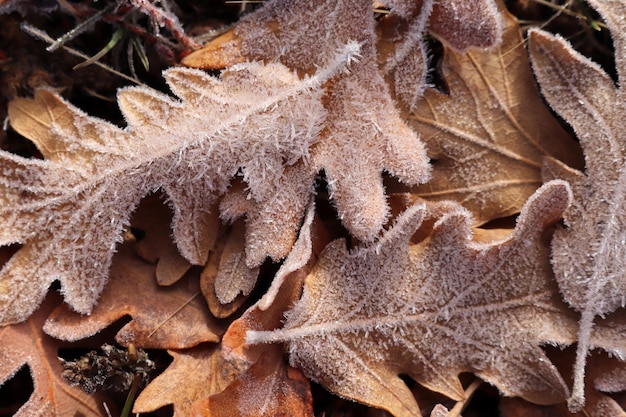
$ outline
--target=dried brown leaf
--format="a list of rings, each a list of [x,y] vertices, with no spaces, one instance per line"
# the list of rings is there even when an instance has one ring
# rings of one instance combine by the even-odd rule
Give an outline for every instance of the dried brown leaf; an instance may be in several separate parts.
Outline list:
[[[63,340],[76,341],[90,336],[100,331],[126,315],[133,317],[116,335],[116,340],[125,347],[130,342],[141,348],[179,349],[191,347],[205,341],[218,342],[223,330],[209,312],[203,299],[200,294],[197,274],[189,275],[173,285],[166,287],[159,286],[155,281],[155,267],[138,258],[128,245],[124,245],[116,255],[110,273],[110,281],[91,315],[85,316],[74,312],[66,305],[58,307],[50,316],[44,326],[46,333]]]
[[[248,330],[269,330],[279,327],[284,317],[284,313],[300,296],[304,278],[312,266],[311,241],[310,232],[313,216],[312,204],[307,213],[305,224],[292,251],[277,274],[268,295],[249,308],[241,317],[232,323],[223,338],[221,346],[225,357],[240,364],[245,363],[249,366],[221,392],[195,404],[195,415],[211,416],[313,416],[312,401],[309,382],[300,371],[286,366],[281,347],[277,345],[266,345],[248,346],[245,341],[245,336]]]
[[[102,404],[106,401],[109,407],[114,407],[115,403],[108,399],[105,395],[98,393],[91,395],[85,393],[77,387],[72,387],[61,377],[62,367],[58,359],[59,349],[63,347],[68,347],[68,343],[54,339],[43,333],[42,327],[46,318],[53,309],[61,303],[61,297],[51,293],[37,311],[25,322],[0,328],[0,386],[8,380],[23,366],[27,365],[33,380],[34,390],[27,402],[13,415],[17,417],[63,417],[79,414],[86,417],[105,417],[106,413]]]
[[[427,65],[428,59],[426,46],[423,39],[426,27],[433,8],[433,1],[423,2],[405,2],[412,3],[408,9],[398,8],[399,4],[392,5],[392,13],[381,18],[376,24],[377,38],[376,46],[380,69],[385,78],[393,96],[403,109],[406,108],[407,112],[413,109],[426,87]],[[397,9],[401,13],[394,13]]]
[[[542,102],[534,83],[523,42],[516,20],[503,10],[504,35],[502,43],[490,52],[470,51],[462,55],[446,48],[442,70],[450,91],[448,96],[429,88],[418,104],[410,121],[412,126],[422,137],[433,160],[433,179],[414,190],[421,196],[430,200],[455,199],[472,211],[478,224],[517,213],[525,201],[541,183],[541,157],[549,154],[577,167],[580,163],[577,145],[552,116]]]
[[[299,405],[309,404],[308,383],[286,367],[279,346],[246,346],[245,335],[249,329],[262,330],[273,329],[280,326],[284,313],[300,295],[306,268],[299,270],[293,266],[308,262],[311,253],[297,248],[310,246],[310,234],[302,232],[294,247],[295,252],[288,257],[277,277],[284,277],[279,279],[279,290],[270,298],[264,311],[259,308],[260,301],[251,307],[239,318],[230,325],[220,344],[214,348],[204,345],[190,351],[170,352],[175,359],[173,364],[144,390],[135,405],[134,412],[148,412],[168,404],[174,404],[175,416],[180,417],[191,415],[251,415],[249,406],[260,410],[267,406],[268,413],[280,415],[280,410],[286,410],[284,415],[300,415],[292,408],[277,408],[276,402],[282,401],[277,385],[289,391],[297,388],[295,397],[289,394]],[[252,397],[252,393],[260,391],[266,395]],[[313,209],[309,207],[307,218],[312,218]],[[308,231],[311,223],[310,219],[303,229]],[[180,384],[180,378],[185,384]]]
[[[139,229],[145,234],[135,245],[136,253],[150,263],[156,263],[156,277],[159,285],[171,285],[177,281],[191,268],[191,264],[179,253],[171,237],[171,228],[172,212],[163,203],[159,195],[153,195],[143,200],[133,215],[131,226]],[[219,221],[216,210],[212,210],[214,225],[208,228],[213,234],[217,234],[219,226]],[[212,248],[213,243],[209,242],[217,237],[209,237],[208,247]]]
[[[571,410],[578,410],[584,403],[584,384],[585,362],[592,338],[595,319],[626,305],[626,270],[623,263],[626,258],[626,145],[624,139],[626,104],[624,89],[616,86],[609,76],[596,64],[578,53],[563,39],[539,30],[532,30],[529,35],[529,48],[534,70],[546,100],[574,129],[585,154],[585,173],[581,172],[554,161],[548,162],[543,173],[546,179],[563,178],[571,183],[575,201],[565,215],[566,227],[556,231],[552,246],[552,256],[555,273],[561,292],[568,303],[581,312],[580,326],[573,393],[570,402]],[[613,0],[591,0],[590,4],[604,17],[611,31],[614,44],[618,86],[626,80],[626,2]]]
[[[241,307],[254,287],[258,276],[259,268],[248,268],[245,262],[245,236],[244,231],[245,227],[243,221],[238,220],[218,241],[202,271],[200,284],[203,296],[207,301],[210,311],[215,317],[222,318],[229,316]]]
[[[473,0],[460,2],[452,0],[435,2],[429,24],[428,29],[434,36],[450,47],[460,52],[464,52],[471,48],[490,48],[499,44],[502,38],[503,26],[501,19],[501,11],[494,0]]]
[[[460,52],[465,52],[468,48],[477,47],[485,48],[497,45],[502,37],[502,28],[499,12],[493,0],[476,0],[459,2],[454,0],[438,1],[390,0],[385,2],[391,9],[391,13],[381,18],[377,24],[378,37],[377,48],[382,71],[394,95],[402,106],[409,110],[414,109],[426,86],[426,62],[428,62],[427,49],[422,41],[426,30],[450,47]]]
[[[173,361],[164,372],[152,381],[141,393],[135,402],[133,410],[134,413],[148,413],[169,404],[174,404],[174,417],[189,417],[193,415],[192,410],[193,404],[223,390],[244,371],[250,366],[248,362],[225,358],[219,345],[202,344],[191,349],[178,351],[167,351],[173,357]]]
[[[234,223],[226,238],[223,249],[221,253],[217,276],[215,278],[215,293],[221,304],[231,303],[239,295],[248,296],[254,287],[258,276],[259,268],[248,268],[245,262],[245,227],[242,221]]]
[[[557,343],[573,340],[576,320],[561,302],[551,272],[548,243],[543,235],[549,225],[557,221],[571,201],[571,194],[566,182],[556,181],[541,187],[523,208],[516,228],[505,239],[488,243],[478,243],[471,240],[471,217],[467,211],[458,207],[449,211],[435,223],[431,236],[417,245],[409,246],[409,240],[420,224],[425,210],[423,205],[414,206],[401,216],[395,225],[377,243],[349,253],[341,239],[330,244],[307,279],[303,296],[289,313],[283,329],[272,331],[247,331],[247,341],[251,343],[287,341],[291,365],[303,369],[308,377],[320,382],[333,392],[387,410],[396,416],[420,416],[415,399],[398,375],[406,374],[428,388],[458,400],[463,398],[464,393],[457,376],[460,372],[471,372],[496,386],[506,395],[517,395],[542,404],[564,401],[569,392],[565,383],[539,346],[545,343]]]
[[[585,389],[586,399],[586,405],[579,411],[575,413],[570,412],[565,402],[558,404],[546,406],[541,406],[527,402],[518,398],[502,398],[500,404],[501,417],[570,417],[574,416],[583,417],[626,417],[626,412],[609,394],[615,393],[626,390],[626,363],[619,361],[615,358],[610,358],[604,353],[593,351],[588,359],[588,367],[589,371],[587,377],[588,383]],[[575,359],[575,349],[569,349],[564,352],[555,353],[553,361],[559,368],[564,376],[568,381],[572,379],[572,369],[571,365]]]
[[[428,30],[443,42],[459,51],[464,51],[471,47],[488,48],[494,46],[500,41],[502,30],[498,8],[494,0],[469,0],[462,2],[451,0],[441,0],[432,3],[432,12],[429,16]],[[381,2],[392,10],[390,14],[395,14],[407,20],[415,19],[419,11],[427,1],[423,0],[385,0]]]
[[[194,409],[194,415],[204,417],[313,417],[312,396],[308,379],[299,371],[286,365],[281,347],[275,346],[266,350],[252,366],[234,381],[223,391],[195,404]]]

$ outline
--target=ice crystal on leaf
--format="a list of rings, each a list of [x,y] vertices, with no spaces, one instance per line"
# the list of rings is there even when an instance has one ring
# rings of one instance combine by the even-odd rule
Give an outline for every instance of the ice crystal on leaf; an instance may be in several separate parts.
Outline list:
[[[276,195],[290,195],[306,181],[291,177],[285,182],[283,172],[306,156],[310,147],[317,141],[327,114],[321,102],[323,83],[347,66],[358,52],[359,46],[354,42],[343,45],[315,74],[301,79],[281,64],[246,63],[234,66],[223,72],[219,80],[195,69],[177,68],[165,71],[164,76],[178,99],[144,88],[126,88],[118,93],[118,103],[129,127],[123,129],[85,114],[50,91],[40,89],[33,99],[17,99],[10,104],[9,113],[12,126],[38,146],[46,160],[29,160],[0,151],[0,244],[22,243],[22,247],[3,268],[0,277],[0,322],[4,324],[23,320],[30,315],[41,301],[52,281],[59,279],[67,303],[81,314],[90,312],[106,281],[112,256],[121,231],[141,198],[159,188],[167,194],[174,212],[173,234],[180,253],[193,264],[205,263],[210,248],[206,242],[212,222],[208,211],[218,196],[225,192],[232,178],[240,171],[248,184],[247,197],[254,201],[263,201]],[[266,253],[275,254],[276,248],[266,247],[255,259],[263,260]]]
[[[325,66],[332,57],[329,53],[335,46],[357,41],[361,46],[359,60],[351,65],[348,71],[338,74],[327,84],[324,104],[328,114],[327,124],[321,133],[320,139],[310,150],[310,158],[313,168],[308,183],[313,184],[316,174],[324,169],[330,191],[340,217],[353,236],[364,241],[373,241],[378,237],[388,213],[381,173],[387,171],[408,185],[422,183],[429,178],[429,165],[423,146],[415,134],[403,121],[377,65],[375,22],[370,2],[366,0],[348,1],[279,0],[268,2],[260,9],[244,17],[235,25],[229,41],[218,50],[210,49],[211,59],[220,62],[229,61],[215,56],[231,54],[233,49],[237,51],[232,58],[236,61],[243,59],[262,60],[266,62],[279,62],[302,73],[310,73],[320,66]],[[258,223],[267,225],[267,231],[260,229],[254,235],[259,239],[267,239],[273,224],[284,221],[281,210],[262,210],[252,205],[244,206],[240,197],[238,203],[228,205],[261,217]],[[300,215],[287,217],[293,231],[299,226],[307,199],[303,199]],[[201,61],[194,58],[184,61],[191,65],[202,65]]]
[[[502,28],[500,14],[493,0],[468,0],[460,2],[452,0],[438,1],[388,0],[382,2],[391,9],[389,14],[381,19],[377,26],[379,37],[377,46],[379,57],[382,61],[382,71],[400,104],[413,111],[426,86],[426,67],[428,50],[423,39],[427,32],[455,51],[464,52],[471,48],[490,48],[499,44],[502,36]]]
[[[516,228],[510,234],[490,243],[472,242],[471,217],[465,209],[449,204],[428,238],[415,245],[409,245],[409,240],[429,212],[423,204],[414,206],[401,215],[395,225],[376,243],[348,253],[343,240],[334,241],[323,252],[317,265],[306,279],[303,296],[288,314],[284,328],[273,331],[248,331],[247,339],[249,343],[287,341],[291,365],[304,370],[306,375],[341,395],[388,410],[396,416],[420,416],[415,399],[398,375],[407,374],[424,386],[458,400],[464,395],[457,375],[461,372],[472,372],[496,386],[506,395],[517,395],[541,404],[563,401],[569,393],[564,381],[540,348],[541,344],[571,341],[576,321],[561,302],[551,271],[548,243],[542,233],[560,217],[571,201],[571,193],[565,181],[555,181],[541,187],[524,206]]]
[[[575,366],[573,394],[569,402],[572,410],[578,410],[584,403],[584,369],[596,316],[603,316],[626,305],[626,271],[623,266],[626,255],[626,144],[624,137],[626,108],[625,92],[623,86],[626,79],[626,2],[613,0],[592,0],[588,2],[603,16],[612,32],[619,88],[600,67],[578,53],[562,38],[537,30],[530,32],[530,52],[534,70],[546,100],[574,129],[584,151],[586,167],[585,173],[572,169],[554,160],[548,160],[544,168],[545,179],[562,178],[571,183],[575,201],[565,215],[567,227],[556,231],[552,245],[552,256],[555,273],[560,289],[568,303],[581,312],[578,350]]]
[[[610,77],[597,65],[573,50],[564,39],[539,31],[532,31],[530,37],[530,51],[535,72],[548,103],[574,128],[585,154],[586,169],[584,174],[551,160],[547,164],[544,171],[547,178],[565,178],[572,184],[574,203],[565,216],[568,227],[556,231],[552,247],[552,258],[559,286],[567,302],[582,312],[572,395],[569,402],[572,409],[577,411],[584,403],[584,374],[586,357],[589,350],[594,317],[612,312],[626,304],[626,275],[623,264],[626,257],[626,157],[623,134],[626,105],[624,89],[616,87]],[[626,24],[623,18],[626,14],[626,4],[622,1],[596,1],[589,1],[606,20],[613,36],[618,80],[621,85],[626,79]]]
[[[326,87],[325,106],[329,113],[329,122],[318,143],[311,148],[311,160],[315,169],[308,174],[312,177],[320,170],[325,171],[334,202],[344,224],[355,238],[365,241],[372,241],[377,238],[388,213],[381,177],[381,171],[387,171],[406,184],[417,185],[427,181],[429,172],[423,146],[405,123],[401,112],[413,108],[426,86],[426,49],[422,38],[432,24],[438,38],[461,51],[471,47],[492,47],[500,40],[502,29],[498,10],[492,0],[479,0],[461,8],[453,1],[435,3],[431,0],[421,2],[401,1],[383,2],[391,8],[390,15],[376,22],[369,1],[287,0],[265,2],[262,8],[244,17],[227,33],[183,61],[186,65],[204,68],[217,68],[247,59],[280,62],[303,73],[309,73],[329,60],[329,51],[338,44],[357,40],[362,46],[360,60],[350,67],[350,72],[337,75]],[[297,228],[303,216],[288,212],[285,220],[277,212],[248,202],[239,193],[230,193],[222,206],[223,213],[230,219],[248,212],[248,218],[257,217],[248,245],[253,245],[275,235],[273,226],[277,221]],[[470,26],[480,27],[480,31],[468,30]],[[317,49],[309,45],[324,45]],[[432,19],[431,12],[437,15]]]

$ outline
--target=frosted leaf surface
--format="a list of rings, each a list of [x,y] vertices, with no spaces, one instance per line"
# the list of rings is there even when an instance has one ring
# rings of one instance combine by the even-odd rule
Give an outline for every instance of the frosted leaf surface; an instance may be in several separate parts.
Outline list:
[[[405,19],[414,19],[420,8],[432,7],[432,11],[428,17],[428,31],[447,45],[461,52],[473,47],[484,48],[492,47],[499,43],[502,33],[502,27],[498,8],[494,0],[468,0],[464,1],[446,0],[433,1],[423,0],[387,0],[381,2],[389,7],[392,14],[396,14]],[[426,5],[432,3],[431,7]]]
[[[421,7],[415,2],[408,4],[395,4],[400,2],[394,2],[391,8],[391,13],[380,18],[376,25],[377,37],[377,51],[380,69],[386,80],[394,97],[401,107],[412,110],[426,87],[427,66],[428,58],[426,45],[423,38],[426,32],[426,27],[433,8],[433,0],[422,2]]]
[[[377,67],[374,28],[375,23],[370,1],[323,1],[293,0],[268,2],[259,10],[244,17],[233,29],[241,44],[241,54],[247,58],[281,63],[300,72],[311,73],[316,67],[326,65],[332,57],[331,51],[338,45],[356,42],[361,46],[360,55],[347,72],[339,74],[329,82],[324,100],[325,107],[328,112],[328,122],[317,143],[310,149],[310,159],[314,169],[307,184],[313,184],[316,171],[325,170],[330,192],[342,220],[354,237],[369,242],[377,237],[388,215],[381,175],[382,171],[386,170],[407,184],[417,184],[427,180],[429,171],[427,159],[422,145],[402,119],[392,100],[388,89]],[[300,212],[299,221],[304,211],[304,204]]]
[[[415,399],[398,375],[406,374],[428,388],[458,400],[464,396],[457,375],[462,372],[472,372],[499,388],[506,395],[517,395],[541,404],[563,401],[568,394],[565,383],[539,346],[572,339],[576,323],[561,301],[551,271],[548,243],[543,232],[560,217],[571,201],[571,193],[565,181],[555,181],[541,187],[524,206],[515,229],[500,240],[484,243],[472,242],[471,217],[467,211],[455,205],[437,221],[430,236],[418,244],[409,245],[409,240],[427,213],[424,205],[410,207],[378,242],[349,253],[343,240],[334,241],[323,252],[318,263],[306,279],[303,296],[288,314],[284,328],[273,331],[248,331],[248,343],[287,341],[291,365],[304,370],[305,374],[340,395],[385,409],[396,416],[420,416]]]
[[[390,0],[383,2],[391,9],[389,14],[381,18],[377,24],[378,40],[377,47],[381,69],[396,99],[402,107],[409,111],[414,110],[426,87],[428,51],[423,39],[427,32],[455,51],[464,52],[470,48],[488,48],[496,46],[502,39],[502,27],[500,14],[493,0],[483,0],[461,1],[450,0],[438,1]]]
[[[530,33],[530,52],[536,76],[548,103],[571,125],[579,140],[585,156],[585,173],[580,172],[553,161],[548,161],[544,171],[546,179],[563,178],[571,183],[575,201],[565,216],[567,227],[556,231],[552,246],[552,257],[557,281],[566,301],[581,312],[578,351],[575,365],[573,394],[569,402],[572,410],[578,410],[584,403],[584,369],[595,319],[626,305],[626,270],[624,266],[626,254],[626,142],[624,138],[626,107],[624,88],[616,87],[610,77],[597,65],[575,51],[564,39],[536,30]],[[589,1],[602,16],[611,30],[615,51],[615,59],[619,86],[626,81],[626,21],[626,4],[622,1]]]
[[[18,99],[11,103],[9,111],[12,126],[38,146],[46,160],[28,160],[0,151],[0,245],[23,243],[22,247],[5,266],[0,274],[0,323],[7,323],[24,320],[42,300],[51,282],[58,278],[67,303],[79,313],[89,313],[105,283],[116,243],[133,210],[143,196],[160,188],[168,195],[173,211],[173,234],[179,251],[191,263],[204,264],[212,241],[208,228],[215,224],[208,211],[218,196],[224,193],[233,176],[241,171],[249,189],[249,199],[259,200],[273,193],[279,185],[283,194],[300,187],[302,180],[285,183],[282,179],[283,171],[300,160],[317,140],[327,114],[321,103],[321,85],[347,64],[358,50],[354,45],[336,50],[331,66],[320,68],[315,75],[301,79],[281,64],[242,63],[224,71],[219,79],[197,70],[181,68],[167,70],[164,75],[177,99],[144,88],[126,88],[118,93],[119,106],[128,123],[127,129],[120,129],[107,122],[90,117],[48,90],[38,91],[34,100]],[[262,253],[274,253],[277,249],[267,248]]]
[[[463,1],[448,0],[444,1],[435,1],[428,29],[428,31],[448,46],[460,52],[464,52],[471,48],[490,48],[500,43],[502,35],[502,25],[500,12],[494,0],[469,0]]]
[[[541,161],[543,156],[550,155],[576,166],[582,164],[577,145],[554,118],[540,98],[533,78],[517,21],[507,12],[503,11],[504,36],[501,45],[488,52],[474,50],[461,54],[446,48],[442,65],[442,72],[449,88],[449,96],[428,88],[408,122],[423,137],[429,157],[433,160],[433,179],[422,186],[414,187],[412,191],[429,200],[456,200],[473,213],[478,224],[517,213],[528,197],[542,184]]]

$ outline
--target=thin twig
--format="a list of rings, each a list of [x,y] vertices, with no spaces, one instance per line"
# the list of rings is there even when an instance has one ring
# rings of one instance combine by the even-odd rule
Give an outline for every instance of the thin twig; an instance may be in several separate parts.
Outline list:
[[[34,37],[48,43],[55,43],[54,39],[50,37],[47,33],[25,22],[21,23],[21,29],[25,32]],[[99,61],[92,63],[118,76],[141,86],[148,87],[148,86],[139,80],[122,73]],[[81,52],[63,45],[61,48],[67,52],[84,60],[90,59],[91,57]]]
[[[75,27],[71,30],[55,40],[45,49],[49,52],[53,52],[64,45],[65,43],[79,35],[88,29],[89,27],[106,14],[114,9],[118,5],[112,4],[107,7],[96,13]]]

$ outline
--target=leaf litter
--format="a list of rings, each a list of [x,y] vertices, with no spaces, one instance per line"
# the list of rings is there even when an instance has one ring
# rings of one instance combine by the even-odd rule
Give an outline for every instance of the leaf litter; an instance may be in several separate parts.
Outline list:
[[[0,152],[1,244],[15,246],[0,276],[0,305],[6,332],[18,332],[35,317],[50,317],[36,326],[67,340],[83,340],[129,314],[132,318],[117,334],[118,343],[169,349],[175,361],[142,392],[134,410],[145,413],[172,403],[175,415],[312,415],[311,379],[346,398],[402,415],[458,415],[471,390],[460,383],[459,374],[468,371],[497,387],[503,395],[561,407],[568,396],[573,409],[580,408],[587,393],[591,415],[623,416],[623,410],[602,393],[623,391],[620,358],[625,357],[622,290],[619,279],[620,245],[580,263],[589,246],[573,247],[567,234],[586,232],[592,245],[599,235],[612,242],[622,233],[616,209],[623,168],[620,145],[597,146],[597,141],[618,131],[621,93],[595,65],[571,51],[564,41],[539,31],[531,32],[530,52],[540,87],[549,104],[571,123],[585,153],[586,170],[583,174],[577,146],[545,110],[534,90],[515,21],[491,0],[467,3],[387,1],[388,13],[376,16],[368,2],[275,0],[242,18],[229,33],[206,46],[215,62],[195,65],[191,54],[185,64],[205,68],[227,67],[218,78],[193,69],[173,68],[164,73],[176,98],[144,88],[121,89],[117,100],[129,126],[123,129],[85,114],[50,90],[39,90],[33,99],[16,99],[10,106],[11,125],[36,144],[45,160],[27,159]],[[133,247],[120,238],[142,197],[158,191],[164,194],[170,208],[142,225],[147,239]],[[577,88],[598,114],[611,111],[617,125],[594,126],[601,118],[579,116],[576,100],[564,100],[559,83],[580,78],[548,75],[561,67],[592,74]],[[433,36],[444,44],[444,79],[452,88],[450,97],[438,96],[427,84],[425,37]],[[591,1],[613,31],[618,75],[623,69],[621,20],[608,10],[624,10],[623,1]],[[410,390],[398,375],[408,375],[421,385],[459,402],[456,407],[420,409],[420,385]],[[545,345],[568,346],[579,341],[572,395],[566,366],[545,353]],[[381,184],[387,172],[410,187],[399,211]],[[66,304],[50,315],[46,302],[36,311],[53,280],[59,280]],[[472,226],[521,211],[516,228],[480,229]],[[594,192],[597,161],[614,160],[604,190]],[[486,148],[467,146],[468,129],[475,121],[484,128]],[[595,348],[615,357],[598,362],[583,381],[586,353]],[[315,208],[329,196],[346,231],[329,230],[337,219]],[[564,279],[563,266],[591,271],[603,279]],[[529,170],[515,168],[515,160],[529,160]],[[268,270],[266,258],[284,264]],[[436,201],[446,195],[464,204]],[[602,257],[602,275],[592,263]],[[66,407],[75,407],[79,397],[70,397]],[[349,240],[329,241],[342,232]],[[431,175],[426,153],[435,160]],[[23,409],[38,405],[32,396]],[[564,56],[560,62],[550,61],[551,54]],[[505,185],[482,188],[501,179]],[[494,159],[491,148],[505,150]],[[14,372],[3,364],[6,379]],[[596,194],[611,195],[608,204]],[[104,415],[94,408],[85,415]],[[233,223],[229,231],[217,223]],[[463,96],[473,105],[463,108]],[[566,227],[557,225],[563,214]]]

